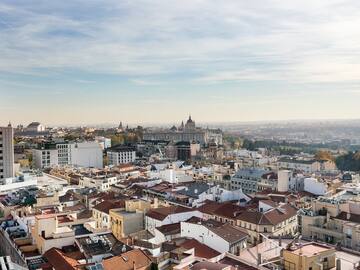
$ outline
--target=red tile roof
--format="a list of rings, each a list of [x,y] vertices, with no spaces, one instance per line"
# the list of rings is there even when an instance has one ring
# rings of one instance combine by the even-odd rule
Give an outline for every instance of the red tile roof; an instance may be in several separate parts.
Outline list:
[[[152,263],[150,259],[142,250],[138,249],[134,249],[134,250],[129,251],[117,256],[107,259],[103,260],[103,264],[104,270],[123,270],[144,269],[149,269],[146,267],[150,267],[151,263]]]
[[[93,209],[95,209],[101,212],[108,214],[111,209],[124,208],[125,206],[125,201],[123,200],[108,200],[100,203],[93,207]]]
[[[196,258],[197,257],[199,257],[207,259],[213,258],[221,254],[217,251],[201,243],[194,239],[189,239],[187,240],[186,240],[178,246],[185,248],[186,249],[190,249],[194,248]]]
[[[181,229],[181,227],[180,223],[172,223],[174,224],[169,224],[158,227],[156,229],[162,233],[162,234],[167,235],[172,235],[180,233]]]
[[[56,248],[52,248],[46,252],[45,251],[44,256],[47,260],[52,266],[55,270],[74,270],[80,265],[77,260],[74,259],[66,256],[62,251]]]
[[[162,207],[149,210],[146,214],[146,216],[147,216],[154,219],[162,221],[163,220],[169,215],[172,214],[189,212],[197,210],[180,206],[171,206],[169,207]]]
[[[285,204],[281,206],[264,212],[260,212],[252,210],[242,212],[237,218],[239,220],[248,222],[253,224],[264,225],[276,225],[292,217],[297,215],[297,209],[289,204]]]

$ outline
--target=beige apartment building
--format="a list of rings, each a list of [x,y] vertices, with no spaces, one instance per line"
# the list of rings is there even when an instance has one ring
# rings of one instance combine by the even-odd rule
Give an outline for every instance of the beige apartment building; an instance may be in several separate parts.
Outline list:
[[[327,198],[320,197],[320,198],[312,203],[312,210],[304,211],[301,217],[301,231],[304,238],[317,240],[333,244],[340,244],[345,247],[355,250],[360,251],[360,213],[354,210],[357,208],[349,206],[358,204],[350,199],[347,193],[342,192],[340,195]]]

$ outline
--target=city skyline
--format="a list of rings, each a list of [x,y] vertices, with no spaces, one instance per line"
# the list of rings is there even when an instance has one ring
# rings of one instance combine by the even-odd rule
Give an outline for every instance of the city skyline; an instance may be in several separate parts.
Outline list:
[[[5,125],[9,122],[26,124],[33,121],[39,121],[47,125],[69,125],[115,123],[121,120],[127,123],[173,123],[186,118],[189,113],[199,122],[235,122],[307,119],[350,119],[359,118],[360,76],[360,4],[356,1],[266,1],[259,4],[246,1],[227,1],[220,4],[216,1],[75,1],[64,3],[53,1],[45,3],[38,1],[5,1],[0,2],[0,125]]]

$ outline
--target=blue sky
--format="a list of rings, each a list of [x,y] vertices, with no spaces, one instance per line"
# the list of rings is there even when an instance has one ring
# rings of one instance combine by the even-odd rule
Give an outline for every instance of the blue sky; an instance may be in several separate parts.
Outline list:
[[[360,118],[360,2],[356,0],[349,1],[329,0],[303,0],[299,1],[271,0],[254,1],[238,0],[213,1],[209,0],[138,0],[109,0],[35,1],[0,0],[0,125],[9,122],[26,124],[34,120],[49,124],[84,124],[125,122],[132,123],[176,123],[191,113],[194,119],[204,122],[333,118]]]

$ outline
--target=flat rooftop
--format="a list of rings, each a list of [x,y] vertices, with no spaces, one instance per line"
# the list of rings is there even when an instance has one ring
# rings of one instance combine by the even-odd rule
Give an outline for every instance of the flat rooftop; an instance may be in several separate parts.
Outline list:
[[[290,250],[293,254],[305,256],[310,257],[315,256],[323,252],[327,251],[332,250],[332,248],[324,246],[317,244],[312,243],[310,244],[302,245],[298,247],[297,248],[297,249],[292,251]]]

